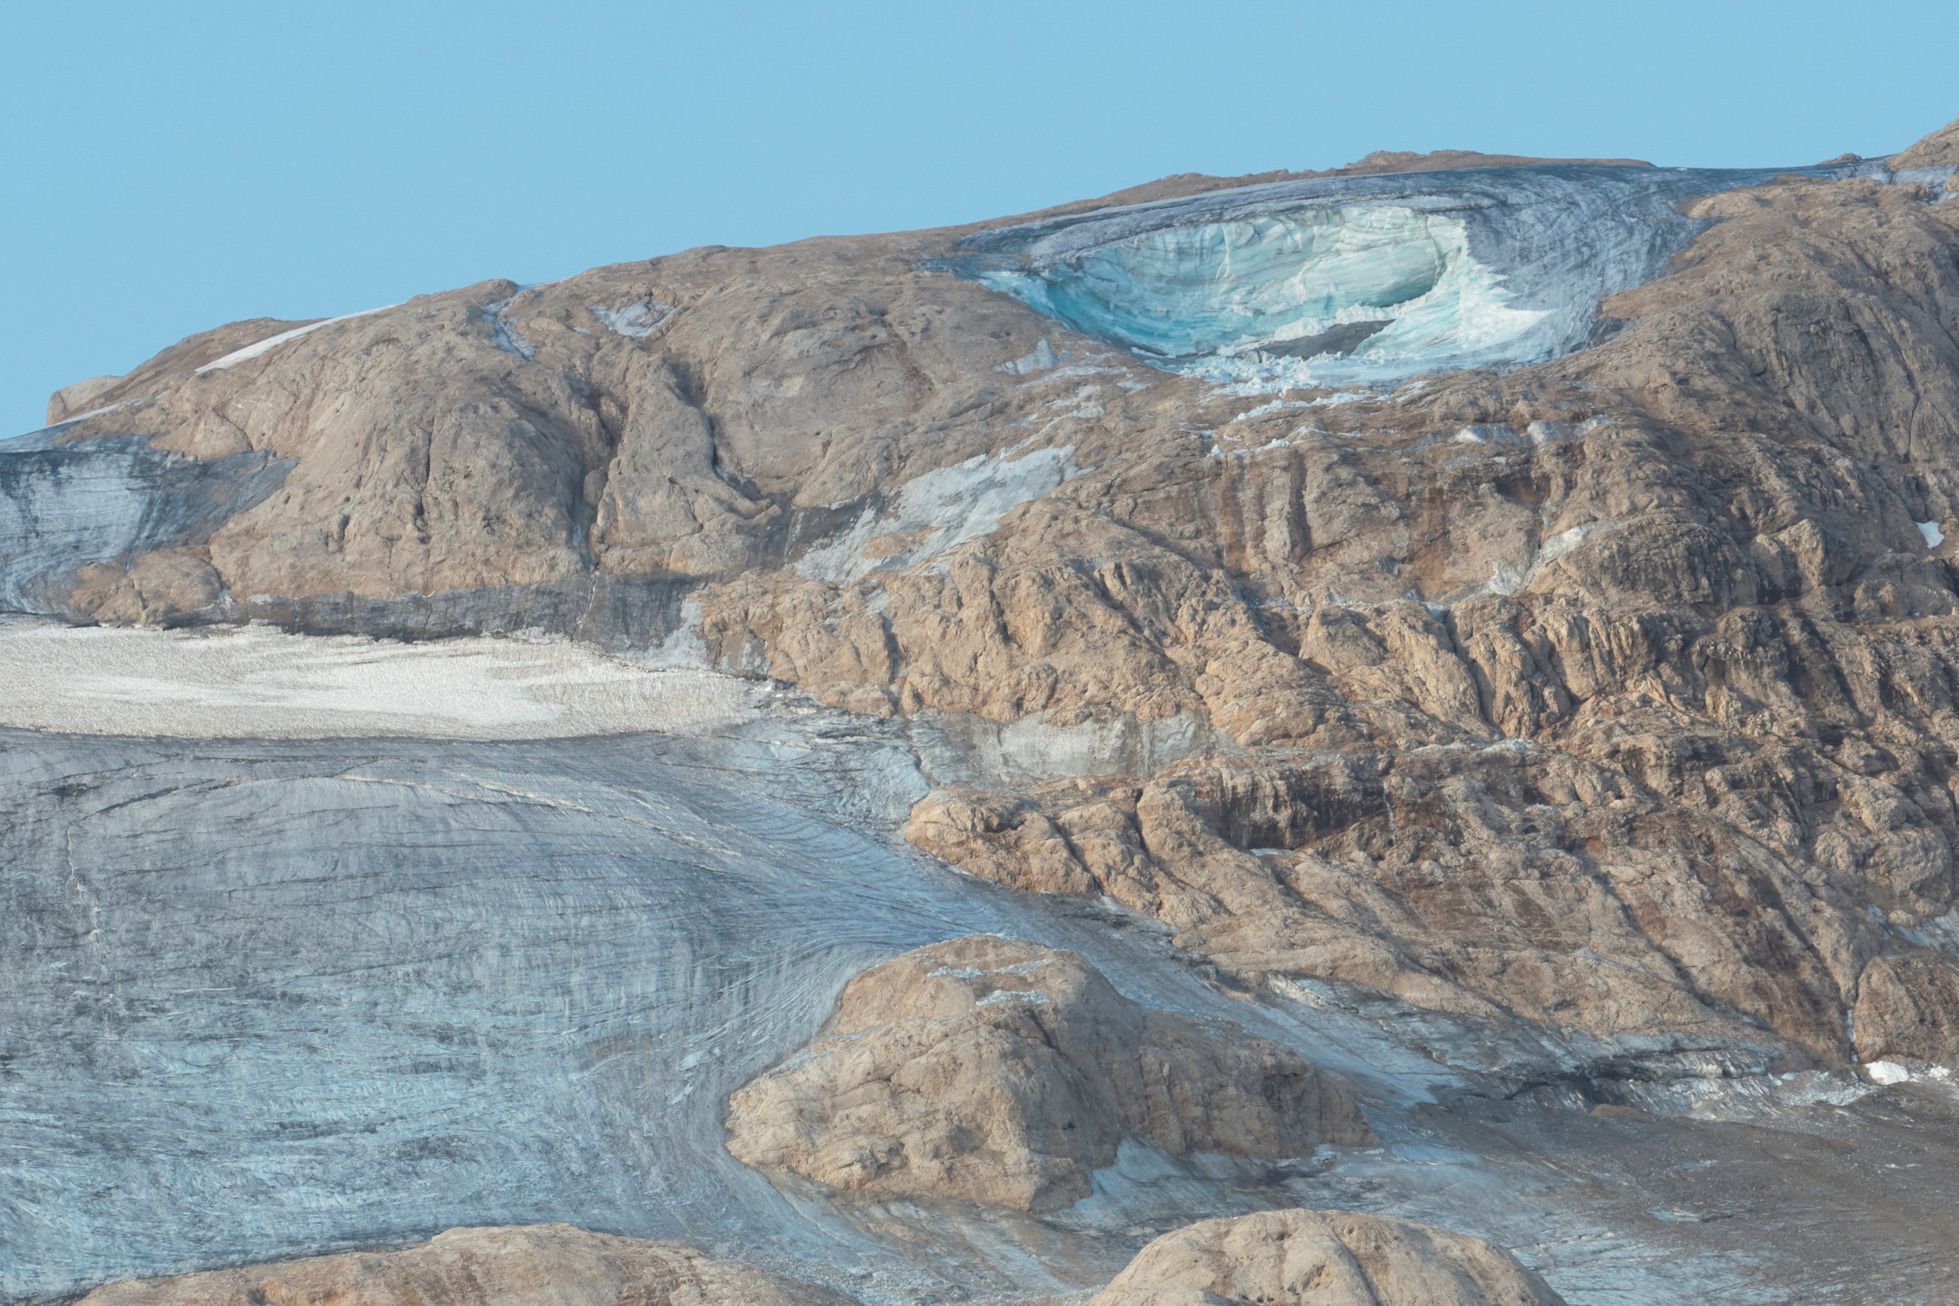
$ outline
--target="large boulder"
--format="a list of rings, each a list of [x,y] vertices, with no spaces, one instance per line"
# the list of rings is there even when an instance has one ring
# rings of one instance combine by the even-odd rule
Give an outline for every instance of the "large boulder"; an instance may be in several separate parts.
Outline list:
[[[1408,1221],[1371,1215],[1297,1209],[1207,1221],[1176,1230],[1151,1242],[1089,1306],[1370,1306],[1544,1306],[1564,1300],[1505,1250],[1486,1241]]]
[[[1092,1172],[1113,1162],[1124,1137],[1135,1136],[1176,1156],[1212,1151],[1273,1160],[1306,1155],[1322,1144],[1366,1144],[1373,1136],[1351,1100],[1297,1053],[1241,1031],[1142,1008],[1118,993],[1079,955],[983,934],[919,949],[866,972],[847,986],[826,1035],[734,1094],[729,1103],[728,1147],[741,1161],[766,1171],[792,1172],[832,1188],[893,1195],[958,1198],[1028,1211],[1052,1211],[1088,1194]]]

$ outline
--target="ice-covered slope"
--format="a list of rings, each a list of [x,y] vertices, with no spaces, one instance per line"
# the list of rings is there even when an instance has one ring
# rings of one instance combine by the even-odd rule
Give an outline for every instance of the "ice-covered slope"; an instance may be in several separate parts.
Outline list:
[[[1668,1204],[1734,1201],[1721,1170],[1677,1176],[1643,1158],[1704,1154],[1759,1167],[1774,1149],[1746,1129],[1658,1121],[1633,1135],[1530,1097],[1503,1107],[1501,1128],[1439,1105],[1508,1083],[1436,1063],[1410,1043],[1477,1061],[1487,1053],[1472,1032],[1401,1016],[1384,1032],[1297,989],[1298,1002],[1228,998],[1134,917],[1010,892],[949,872],[881,837],[921,786],[894,729],[776,701],[772,714],[706,737],[636,736],[537,743],[338,740],[194,742],[0,732],[0,824],[9,832],[0,909],[0,1300],[46,1300],[103,1279],[409,1239],[458,1223],[564,1221],[635,1235],[695,1238],[841,1287],[865,1303],[1014,1300],[1106,1278],[1144,1238],[1201,1216],[1300,1203],[1387,1211],[1483,1233],[1516,1247],[1577,1300],[1776,1299],[1775,1283],[1827,1284],[1830,1266],[1793,1273],[1790,1238],[1757,1250],[1729,1224],[1710,1237],[1665,1215]],[[725,1095],[815,1033],[845,980],[902,949],[988,929],[1083,952],[1121,992],[1154,1008],[1227,1019],[1297,1049],[1359,1091],[1383,1146],[1249,1168],[1219,1157],[1183,1164],[1131,1143],[1078,1206],[1044,1222],[899,1202],[858,1210],[771,1186],[722,1147]],[[1838,1114],[1820,1122],[1886,1160],[1903,1154],[1896,1129]],[[1893,1284],[1916,1234],[1888,1239],[1855,1260],[1859,1272]],[[1762,1180],[1843,1182],[1830,1167]],[[1861,1192],[1832,1229],[1880,1204]],[[1627,1187],[1621,1157],[1647,1177]]]
[[[0,611],[44,613],[58,611],[79,567],[187,543],[200,543],[225,519],[254,505],[279,484],[286,465],[261,453],[246,452],[214,460],[197,460],[156,451],[145,440],[117,439],[64,445],[56,441],[57,430],[0,442]]]
[[[1424,372],[1519,364],[1553,357],[1585,343],[1603,297],[1650,280],[1705,224],[1686,217],[1683,206],[1700,196],[1766,182],[1773,172],[1541,164],[1386,175],[1324,177],[1269,183],[1010,226],[974,236],[948,265],[1067,323],[1152,361],[1219,379],[1336,386],[1389,382]],[[1806,176],[1889,175],[1879,163],[1799,169]]]

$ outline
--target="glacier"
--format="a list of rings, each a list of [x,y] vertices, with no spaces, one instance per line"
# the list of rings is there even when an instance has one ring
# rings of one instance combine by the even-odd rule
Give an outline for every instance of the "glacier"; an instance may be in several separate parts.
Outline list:
[[[1719,1204],[1729,1170],[1826,1188],[1865,1168],[1923,1155],[1927,1131],[1852,1090],[1829,1095],[1817,1127],[1852,1133],[1859,1150],[1785,1175],[1762,1167],[1782,1137],[1703,1118],[1651,1115],[1635,1130],[1520,1087],[1571,1082],[1602,1049],[1558,1049],[1317,983],[1285,981],[1251,1001],[1206,980],[1157,924],[1100,903],[1026,895],[954,872],[902,845],[895,826],[927,785],[903,723],[851,717],[741,683],[727,692],[753,708],[669,728],[570,739],[432,738],[407,752],[359,719],[340,737],[272,739],[287,706],[269,680],[225,709],[224,740],[145,737],[0,729],[0,1085],[0,1300],[57,1300],[104,1278],[415,1239],[451,1225],[559,1220],[638,1236],[695,1238],[844,1289],[867,1303],[1025,1300],[1103,1281],[1150,1234],[1200,1216],[1294,1203],[1395,1213],[1464,1228],[1515,1246],[1574,1300],[1787,1300],[1777,1278],[1795,1259],[1787,1236],[1761,1243],[1744,1223],[1681,1224],[1656,1213]],[[812,1037],[850,976],[900,951],[980,930],[1078,950],[1127,995],[1155,1008],[1229,1020],[1300,1050],[1355,1088],[1383,1144],[1252,1168],[1220,1156],[1177,1162],[1132,1140],[1082,1203],[1047,1220],[893,1201],[860,1208],[762,1178],[722,1147],[725,1095]],[[343,688],[482,647],[412,646],[370,660],[336,640],[321,650]],[[1903,1260],[1859,1271],[1902,1286],[1921,1268]],[[1781,1086],[1759,1076],[1734,1087],[1764,1101]],[[1671,1166],[1682,1155],[1710,1158],[1705,1171]]]
[[[1695,199],[1787,174],[1919,180],[1915,174],[1891,174],[1880,159],[1796,169],[1700,169],[1564,164],[1295,179],[1223,189],[1180,198],[1094,210],[993,229],[970,238],[938,267],[1020,299],[1051,318],[1163,368],[1249,388],[1383,386],[1425,373],[1521,365],[1570,352],[1594,337],[1602,299],[1650,280],[1707,224],[1684,212]]]
[[[0,612],[55,613],[80,567],[206,539],[223,521],[261,501],[282,483],[291,462],[255,452],[199,460],[159,451],[139,438],[109,438],[61,444],[64,425],[0,442]]]

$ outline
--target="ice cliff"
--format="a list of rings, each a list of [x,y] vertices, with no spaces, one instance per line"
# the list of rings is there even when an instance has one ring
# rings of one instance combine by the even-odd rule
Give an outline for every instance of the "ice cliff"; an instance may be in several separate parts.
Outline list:
[[[1395,382],[1422,373],[1534,362],[1572,351],[1595,333],[1598,304],[1604,297],[1648,281],[1707,224],[1686,216],[1684,206],[1703,195],[1764,183],[1774,172],[1594,165],[1538,165],[1379,175],[1320,177],[1241,187],[999,228],[970,239],[947,265],[1078,329],[1158,363],[1221,381],[1342,387]],[[1848,163],[1797,170],[1804,176],[1889,175],[1878,165]]]

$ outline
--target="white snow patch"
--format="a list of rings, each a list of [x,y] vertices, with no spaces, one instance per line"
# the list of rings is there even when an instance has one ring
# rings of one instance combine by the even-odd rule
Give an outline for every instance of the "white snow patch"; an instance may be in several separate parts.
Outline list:
[[[498,347],[526,361],[534,359],[537,348],[523,337],[504,315],[517,296],[513,296],[485,306],[483,311]]]
[[[1453,443],[1472,444],[1514,445],[1522,443],[1523,439],[1512,426],[1505,424],[1471,424],[1463,427],[1452,437]]]
[[[1917,522],[1916,524],[1927,549],[1935,549],[1943,543],[1945,535],[1936,521]]]
[[[17,621],[0,626],[0,726],[90,734],[143,736],[316,738],[390,736],[474,739],[548,738],[650,731],[692,733],[738,723],[759,713],[763,686],[702,670],[649,670],[568,641],[481,637],[414,643],[293,635],[263,627],[207,632],[65,627]]]
[[[653,333],[673,311],[673,307],[651,299],[644,299],[618,307],[591,307],[590,312],[616,334],[632,338],[643,338]]]
[[[1048,994],[1039,990],[1020,991],[1016,990],[996,990],[977,1001],[975,1005],[981,1007],[1009,1004],[1042,1005],[1049,1005],[1051,1000]]]
[[[131,399],[91,409],[65,417],[42,430],[53,430],[110,413],[128,407],[144,403],[142,399]]]
[[[1866,1072],[1873,1081],[1879,1084],[1888,1086],[1909,1081],[1912,1077],[1910,1069],[1902,1064],[1887,1060],[1871,1061],[1865,1065]]]
[[[1591,534],[1595,528],[1596,523],[1585,523],[1566,530],[1543,541],[1533,565],[1533,570],[1563,557]]]
[[[960,544],[991,532],[1006,513],[1057,488],[1077,474],[1072,445],[1033,451],[1017,458],[980,454],[956,465],[924,473],[903,485],[885,515],[867,507],[852,526],[827,543],[808,551],[795,567],[800,576],[840,583],[857,580],[873,570],[912,567]],[[899,533],[917,536],[909,545],[881,556],[867,552],[874,541]]]
[[[1312,406],[1311,401],[1274,399],[1237,414],[1228,421],[1227,425],[1268,415],[1277,412],[1304,408]]]
[[[1491,577],[1480,589],[1481,593],[1508,597],[1533,582],[1544,567],[1564,557],[1585,540],[1609,524],[1595,521],[1573,527],[1543,540],[1538,549],[1523,567],[1500,563],[1493,565]]]
[[[321,320],[271,336],[234,351],[195,369],[195,374],[201,375],[216,370],[227,369],[237,364],[260,356],[278,346],[325,327],[379,313],[400,305],[391,304],[375,308]]]

